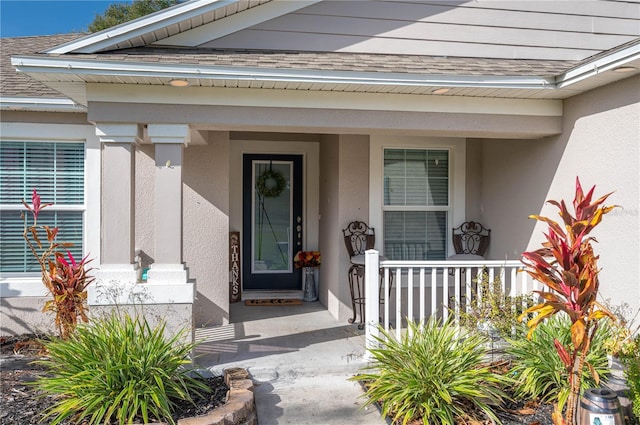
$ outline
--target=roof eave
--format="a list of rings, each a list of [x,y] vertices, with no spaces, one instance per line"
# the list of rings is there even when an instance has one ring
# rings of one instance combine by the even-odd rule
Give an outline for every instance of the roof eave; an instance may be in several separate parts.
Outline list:
[[[190,2],[184,3],[116,26],[58,46],[45,52],[47,53],[60,54],[73,52],[82,53],[93,53],[108,48],[125,40],[139,36],[173,24],[228,5],[239,0],[195,0]]]
[[[68,98],[49,98],[27,97],[18,97],[4,96],[0,98],[0,110],[11,111],[45,112],[59,112],[86,113],[88,109],[84,106],[79,104]]]
[[[12,64],[18,71],[30,74],[51,74],[98,75],[124,77],[153,77],[171,79],[181,78],[194,80],[199,79],[220,80],[259,81],[307,83],[355,84],[436,87],[463,87],[521,89],[547,89],[554,88],[554,78],[531,76],[488,76],[466,75],[443,75],[367,72],[300,70],[270,68],[230,67],[170,64],[126,63],[110,61],[83,60],[60,57],[42,57],[16,56],[11,59]]]
[[[640,70],[640,38],[637,43],[599,58],[589,60],[562,74],[556,77],[555,84],[557,88],[564,88],[600,74],[604,72],[614,70],[629,65],[633,65]]]
[[[114,48],[120,44],[170,26],[228,6],[241,0],[192,0],[145,16],[87,36],[77,40],[57,46],[45,52],[53,54],[78,53],[93,53]],[[215,34],[219,37],[234,32],[256,23],[309,6],[323,0],[297,0],[293,2],[280,2],[267,8],[270,12],[263,15],[255,13],[251,14],[252,18],[232,19],[228,25],[223,25],[224,29]],[[206,33],[211,34],[208,24]]]

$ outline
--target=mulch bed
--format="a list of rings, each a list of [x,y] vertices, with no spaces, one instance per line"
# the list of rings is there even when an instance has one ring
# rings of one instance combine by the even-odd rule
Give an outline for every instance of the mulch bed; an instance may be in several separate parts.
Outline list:
[[[53,397],[45,396],[30,383],[48,372],[42,367],[32,364],[32,361],[41,358],[46,354],[37,340],[38,336],[34,335],[24,335],[6,339],[0,337],[0,353],[1,357],[0,370],[0,425],[50,424],[51,420],[43,419],[43,412],[53,404]],[[213,391],[201,397],[193,396],[196,401],[196,406],[186,402],[179,402],[173,416],[173,420],[202,415],[225,403],[228,388],[221,376],[203,379]],[[64,425],[70,425],[74,422],[63,422]]]

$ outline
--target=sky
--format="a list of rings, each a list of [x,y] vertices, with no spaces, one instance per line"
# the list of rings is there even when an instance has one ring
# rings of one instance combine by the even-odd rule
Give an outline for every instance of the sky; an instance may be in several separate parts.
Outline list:
[[[86,31],[96,14],[102,14],[110,4],[118,2],[130,3],[132,1],[122,0],[0,0],[0,37],[13,37],[56,34]]]

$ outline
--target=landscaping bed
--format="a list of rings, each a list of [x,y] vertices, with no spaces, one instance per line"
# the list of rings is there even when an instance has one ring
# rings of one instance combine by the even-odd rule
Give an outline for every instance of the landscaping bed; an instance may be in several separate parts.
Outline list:
[[[45,354],[35,335],[25,335],[17,337],[0,340],[0,425],[47,424],[54,419],[47,420],[43,419],[43,412],[53,404],[53,396],[42,396],[40,390],[29,384],[46,373],[42,366],[32,364],[33,360],[42,359]],[[177,423],[178,419],[203,415],[217,408],[225,403],[228,388],[222,376],[204,378],[205,383],[211,388],[211,392],[203,397],[194,396],[197,405],[184,402],[178,403],[173,418]],[[72,422],[64,422],[65,425]]]

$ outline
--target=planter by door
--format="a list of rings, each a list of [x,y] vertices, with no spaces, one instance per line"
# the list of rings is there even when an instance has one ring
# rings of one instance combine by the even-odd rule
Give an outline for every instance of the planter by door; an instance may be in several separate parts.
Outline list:
[[[318,300],[318,295],[315,280],[315,268],[311,267],[303,267],[303,281],[304,301],[310,302]]]

